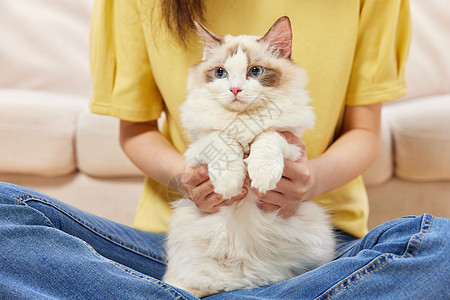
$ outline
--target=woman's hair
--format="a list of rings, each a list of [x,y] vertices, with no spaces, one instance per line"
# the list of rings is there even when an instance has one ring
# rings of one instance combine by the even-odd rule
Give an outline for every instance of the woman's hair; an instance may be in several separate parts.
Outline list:
[[[180,42],[184,44],[186,43],[186,39],[195,29],[194,21],[204,22],[204,9],[203,0],[161,0],[162,15],[169,30]]]

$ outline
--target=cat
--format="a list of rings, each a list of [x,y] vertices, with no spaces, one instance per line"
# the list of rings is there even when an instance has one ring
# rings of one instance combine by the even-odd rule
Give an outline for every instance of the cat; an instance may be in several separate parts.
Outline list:
[[[293,216],[285,219],[273,212],[264,212],[258,208],[259,199],[248,185],[262,193],[274,189],[282,176],[285,158],[296,161],[302,154],[299,147],[288,143],[278,132],[289,131],[300,137],[305,129],[313,127],[315,119],[308,92],[304,88],[307,81],[306,72],[291,60],[292,31],[289,17],[280,17],[264,36],[218,36],[196,22],[197,29],[204,42],[203,60],[190,69],[187,83],[188,97],[180,107],[182,122],[193,142],[185,153],[186,162],[192,167],[207,163],[209,175],[215,191],[226,199],[240,194],[244,185],[250,190],[242,200],[229,206],[222,207],[218,213],[210,214],[200,210],[187,198],[174,203],[173,213],[166,243],[168,265],[163,281],[188,291],[199,297],[231,290],[254,287],[277,283],[303,273],[331,261],[334,254],[335,243],[332,227],[324,210],[311,201],[301,203]]]

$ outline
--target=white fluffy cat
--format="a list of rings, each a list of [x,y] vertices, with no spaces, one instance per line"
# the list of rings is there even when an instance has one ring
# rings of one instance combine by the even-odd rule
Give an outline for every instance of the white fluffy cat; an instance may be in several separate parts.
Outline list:
[[[307,80],[306,73],[291,60],[292,33],[289,18],[281,17],[263,37],[251,36],[217,36],[197,23],[198,31],[205,41],[203,61],[190,69],[188,81],[188,97],[181,107],[183,125],[187,128],[193,142],[185,154],[187,163],[195,167],[206,163],[215,192],[226,198],[238,195],[242,190],[247,173],[252,187],[264,193],[275,188],[282,175],[285,158],[296,160],[303,154],[297,146],[289,144],[277,131],[289,131],[301,137],[303,130],[314,126],[314,116],[312,108],[307,105],[310,99],[304,87]],[[302,202],[292,217],[284,219],[274,213],[263,212],[258,207],[258,198],[250,189],[244,199],[230,206],[222,207],[219,213],[211,214],[202,212],[188,198],[175,202],[171,224],[167,239],[168,263],[164,281],[201,297],[215,293],[276,283],[298,275],[330,261],[333,257],[335,244],[331,226],[323,209],[313,202]],[[245,153],[249,154],[248,159],[243,159]]]

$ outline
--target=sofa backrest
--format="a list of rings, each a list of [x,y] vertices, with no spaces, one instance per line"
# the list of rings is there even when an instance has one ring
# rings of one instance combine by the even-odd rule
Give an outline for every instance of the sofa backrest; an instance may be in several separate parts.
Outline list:
[[[91,87],[88,54],[90,13],[94,0],[0,0],[0,88],[33,89],[71,94],[83,96],[89,96]]]
[[[412,41],[409,58],[406,68],[406,76],[408,84],[408,94],[406,98],[415,98],[426,95],[445,94],[450,93],[450,0],[411,0],[411,9],[413,29]]]
[[[88,53],[90,13],[94,0],[0,0],[0,88],[16,88],[35,89],[67,93],[86,96],[91,92]],[[409,87],[408,98],[415,98],[424,95],[450,93],[450,0],[411,0],[411,8],[413,23],[413,39],[406,74]]]

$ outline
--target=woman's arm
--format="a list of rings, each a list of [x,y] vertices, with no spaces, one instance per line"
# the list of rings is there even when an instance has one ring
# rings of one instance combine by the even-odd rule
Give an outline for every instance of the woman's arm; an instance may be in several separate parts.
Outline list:
[[[280,213],[284,218],[292,215],[297,207],[301,202],[310,200],[324,193],[344,185],[364,172],[378,156],[381,145],[380,132],[381,104],[372,104],[374,105],[347,106],[344,115],[342,135],[320,156],[309,161],[305,154],[296,163],[285,159],[285,167],[282,179],[278,183],[276,189],[261,196],[261,209],[268,211],[273,211],[281,208]],[[296,144],[305,150],[305,145],[301,139],[288,132],[283,134],[290,143]]]
[[[219,195],[214,192],[214,187],[210,181],[206,165],[195,168],[186,165],[184,157],[177,151],[173,147],[165,137],[159,132],[156,120],[147,122],[131,122],[120,120],[120,143],[124,151],[133,163],[147,175],[161,183],[167,185],[170,183],[177,184],[178,180],[171,180],[182,173],[181,185],[170,186],[184,193],[202,210],[206,212],[218,212],[219,207],[241,200],[246,194],[246,189],[242,194],[230,199],[224,199]]]
[[[146,122],[132,122],[120,120],[120,143],[123,150],[134,164],[147,175],[161,183],[167,185],[176,176],[183,173],[185,166],[184,158],[180,153],[176,151],[163,135],[158,131],[157,120]],[[173,188],[179,188],[174,186]]]

